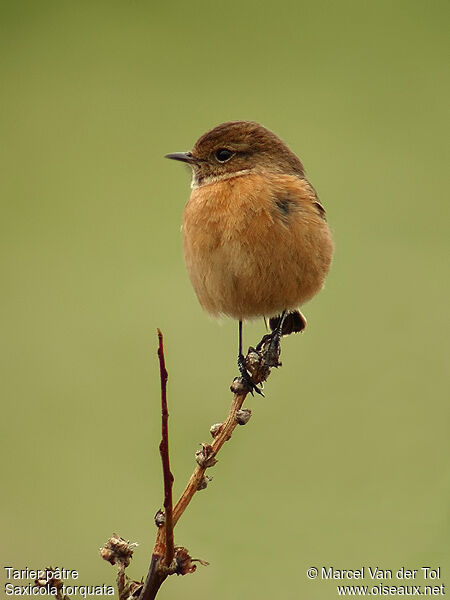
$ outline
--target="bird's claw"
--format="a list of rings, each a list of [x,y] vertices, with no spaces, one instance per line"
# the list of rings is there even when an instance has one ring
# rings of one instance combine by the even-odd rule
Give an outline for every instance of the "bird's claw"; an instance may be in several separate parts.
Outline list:
[[[254,395],[254,391],[255,392],[263,397],[264,395],[262,391],[253,381],[251,376],[246,367],[245,358],[241,353],[238,357],[238,366],[241,376],[242,381],[246,386],[251,394]]]
[[[281,365],[279,358],[281,351],[280,343],[281,339],[280,331],[277,329],[271,333],[264,336],[263,337],[256,347],[256,351],[260,353],[264,356],[264,366],[270,368],[274,367],[276,368]]]

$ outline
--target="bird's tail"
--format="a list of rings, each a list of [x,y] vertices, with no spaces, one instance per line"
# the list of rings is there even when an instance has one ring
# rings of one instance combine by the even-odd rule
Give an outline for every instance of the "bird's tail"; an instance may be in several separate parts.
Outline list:
[[[281,335],[283,336],[292,334],[293,333],[302,332],[306,327],[307,321],[303,314],[298,310],[290,311],[286,314],[283,322]],[[269,319],[269,327],[273,332],[279,325],[281,316],[278,315]]]

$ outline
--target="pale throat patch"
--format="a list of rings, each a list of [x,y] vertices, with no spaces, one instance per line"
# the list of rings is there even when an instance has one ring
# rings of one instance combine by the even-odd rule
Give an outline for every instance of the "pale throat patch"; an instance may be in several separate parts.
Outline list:
[[[197,179],[194,171],[191,182],[191,187],[192,189],[200,187],[221,181],[226,180],[245,175],[250,173],[250,169],[246,169],[238,171],[231,173],[225,173],[221,175],[213,176],[206,177],[202,178],[200,182]]]

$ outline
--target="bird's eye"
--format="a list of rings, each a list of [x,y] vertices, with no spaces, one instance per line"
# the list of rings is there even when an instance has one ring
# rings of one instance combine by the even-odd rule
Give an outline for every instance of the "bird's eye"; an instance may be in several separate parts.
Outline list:
[[[231,159],[234,154],[232,151],[226,148],[220,148],[215,152],[215,156],[218,161],[222,163],[226,162]]]

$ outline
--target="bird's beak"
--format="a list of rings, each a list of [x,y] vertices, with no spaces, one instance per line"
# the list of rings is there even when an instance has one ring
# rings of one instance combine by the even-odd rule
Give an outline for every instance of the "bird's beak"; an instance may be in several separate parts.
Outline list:
[[[193,164],[195,161],[195,159],[191,152],[179,152],[177,153],[173,153],[165,155],[166,158],[172,159],[184,162],[189,164]]]

